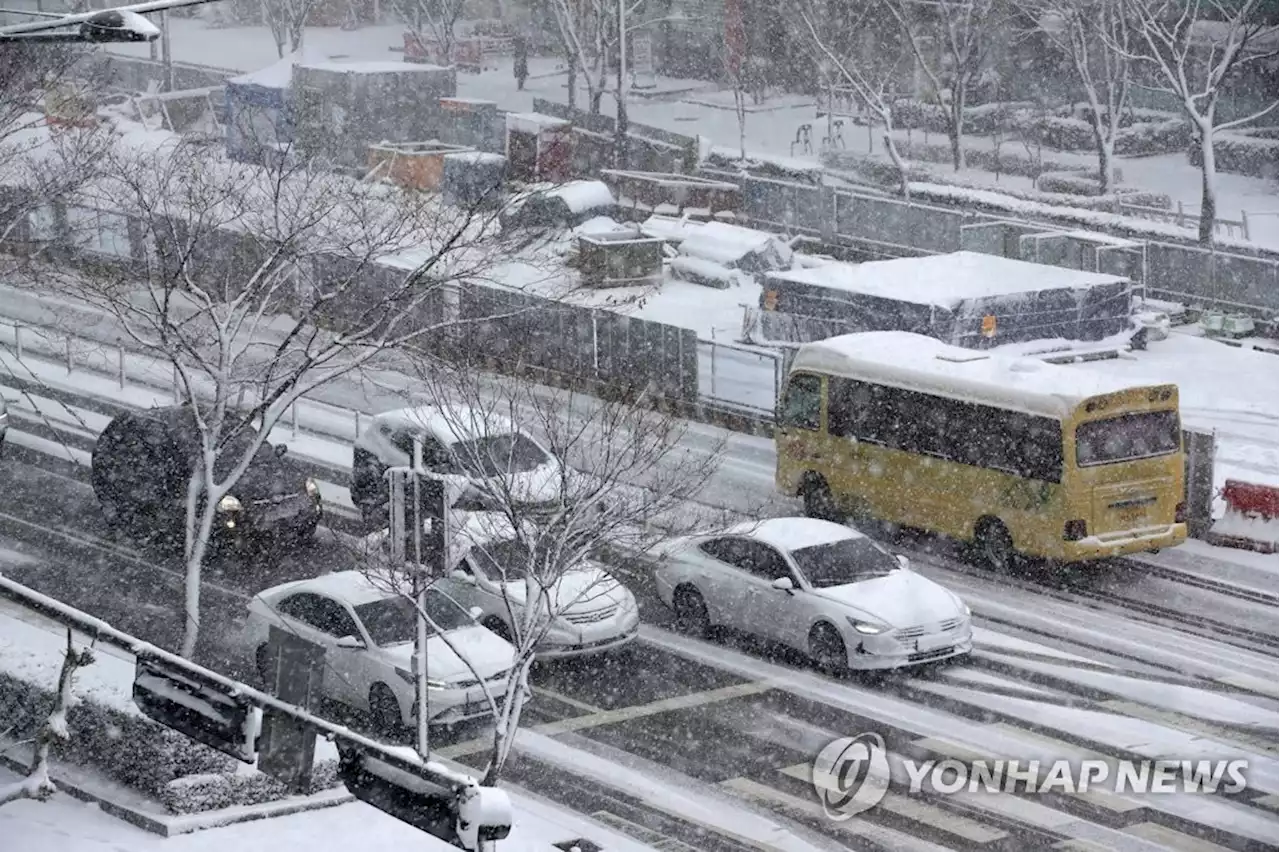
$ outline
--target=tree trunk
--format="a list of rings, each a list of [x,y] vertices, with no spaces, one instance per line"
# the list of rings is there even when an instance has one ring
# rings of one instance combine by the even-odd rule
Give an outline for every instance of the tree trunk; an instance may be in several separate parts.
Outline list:
[[[891,135],[891,129],[886,129],[883,139],[883,143],[893,165],[897,168],[900,179],[900,191],[903,197],[909,199],[909,177],[907,167],[896,147]]]
[[[628,135],[629,121],[623,63],[619,61],[617,77],[618,90],[617,95],[615,130],[615,169],[628,169]]]
[[[187,532],[184,550],[185,564],[185,575],[184,632],[180,655],[187,659],[193,659],[199,637],[202,569],[217,508],[217,502],[211,494],[205,494],[204,505],[199,505],[203,490],[198,477],[193,477],[187,500]]]
[[[1101,119],[1093,118],[1093,141],[1097,143],[1098,149],[1098,182],[1101,186],[1103,196],[1108,196],[1115,191],[1115,175],[1116,171],[1114,167],[1115,157],[1115,137],[1109,136],[1102,128]]]
[[[1211,123],[1201,123],[1198,130],[1202,161],[1202,199],[1200,207],[1199,241],[1209,246],[1213,241],[1216,217],[1216,160],[1213,145],[1213,129]]]
[[[571,115],[576,108],[576,90],[577,72],[578,68],[576,56],[570,51],[567,62],[567,81],[568,85],[567,100],[568,107]]]
[[[963,129],[964,99],[959,88],[957,86],[953,91],[949,111],[950,118],[948,130],[954,170],[958,172],[965,168],[965,160],[962,135]]]

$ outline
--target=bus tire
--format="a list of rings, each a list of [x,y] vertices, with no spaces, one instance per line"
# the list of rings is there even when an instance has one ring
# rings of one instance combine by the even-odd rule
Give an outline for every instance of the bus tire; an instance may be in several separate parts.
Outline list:
[[[1005,525],[998,518],[983,518],[978,523],[975,530],[974,543],[975,557],[987,567],[998,572],[1008,572],[1015,566],[1016,554],[1011,537]]]
[[[828,484],[825,479],[816,474],[806,474],[801,487],[801,493],[804,503],[804,512],[807,517],[839,523],[843,523],[844,519],[836,505]]]

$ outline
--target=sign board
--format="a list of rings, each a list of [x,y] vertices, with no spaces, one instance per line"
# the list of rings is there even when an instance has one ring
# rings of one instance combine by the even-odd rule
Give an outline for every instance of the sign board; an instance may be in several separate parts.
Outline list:
[[[982,318],[981,332],[984,337],[988,338],[992,338],[996,335],[997,327],[996,317],[993,315],[987,315]]]
[[[653,53],[653,44],[651,35],[644,34],[635,36],[631,43],[630,67],[633,89],[649,89],[656,88],[657,84]]]
[[[133,700],[144,715],[195,740],[251,765],[257,758],[250,722],[251,703],[228,688],[208,683],[173,665],[138,655],[133,688]]]
[[[325,648],[272,625],[270,629],[265,672],[266,686],[276,697],[296,707],[310,711],[321,694],[325,659]],[[262,727],[258,742],[258,769],[284,784],[293,792],[305,793],[310,791],[316,737],[315,728],[268,706],[262,710]]]

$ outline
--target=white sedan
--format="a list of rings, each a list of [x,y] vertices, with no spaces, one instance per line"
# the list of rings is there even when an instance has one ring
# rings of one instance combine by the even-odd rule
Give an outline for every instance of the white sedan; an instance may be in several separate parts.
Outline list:
[[[811,656],[822,667],[831,670],[897,668],[967,654],[973,646],[969,607],[954,593],[910,570],[905,557],[896,557],[857,531],[835,523],[807,518],[781,518],[744,523],[716,534],[684,537],[667,543],[656,552],[655,572],[658,595],[676,614],[682,628],[701,635],[713,626],[724,626],[787,645]]]
[[[412,659],[417,629],[416,608],[402,596],[381,588],[358,571],[341,571],[315,578],[286,583],[259,593],[250,601],[247,627],[259,670],[269,687],[275,683],[267,648],[272,625],[322,647],[325,653],[322,693],[326,698],[369,712],[377,729],[391,732],[413,724],[417,714]],[[437,632],[429,635],[427,644],[428,708],[430,724],[451,724],[492,714],[484,689],[498,699],[504,694],[515,657],[513,646],[477,623],[473,617],[442,591],[428,590],[425,610],[467,661],[460,658]]]
[[[465,606],[478,612],[477,618],[484,626],[510,642],[516,634],[513,626],[524,618],[527,574],[532,564],[526,542],[536,541],[537,531],[531,527],[519,536],[505,514],[493,512],[455,512],[451,514],[449,572],[432,585]],[[586,561],[551,573],[534,583],[545,583],[550,622],[535,648],[537,659],[567,658],[603,653],[621,648],[637,639],[639,624],[638,605],[632,593],[596,562]],[[365,558],[387,559],[390,555],[388,530],[367,535],[362,543]]]

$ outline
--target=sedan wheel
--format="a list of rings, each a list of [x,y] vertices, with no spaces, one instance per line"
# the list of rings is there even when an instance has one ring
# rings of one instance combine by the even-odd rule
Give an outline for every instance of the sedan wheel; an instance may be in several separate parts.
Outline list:
[[[384,684],[379,683],[374,685],[370,693],[370,716],[375,731],[384,736],[392,737],[399,732],[402,727],[402,718],[398,701],[391,689]]]
[[[706,604],[699,592],[693,589],[685,587],[677,590],[673,599],[673,607],[675,611],[677,626],[681,631],[697,637],[704,637],[710,632],[711,624]]]
[[[809,635],[809,654],[822,671],[830,673],[842,672],[848,669],[848,658],[844,641],[835,628],[828,624],[823,623],[815,626]]]

